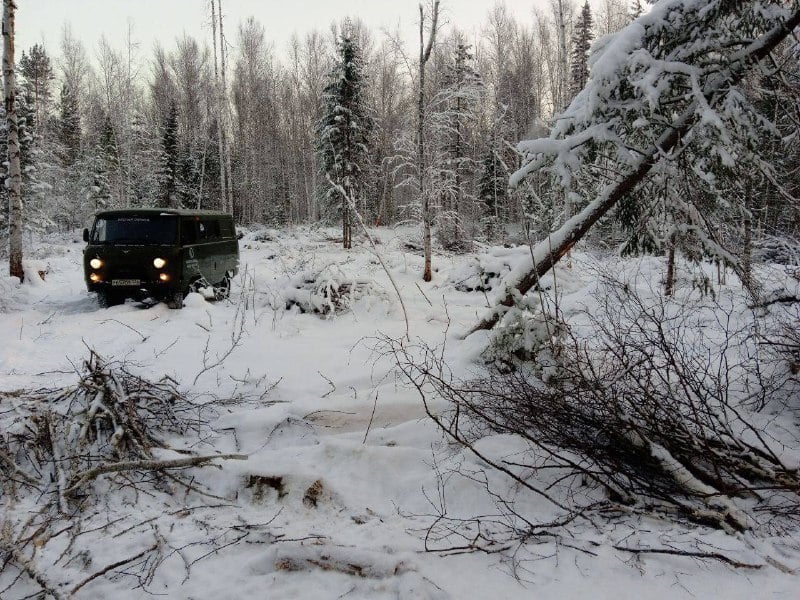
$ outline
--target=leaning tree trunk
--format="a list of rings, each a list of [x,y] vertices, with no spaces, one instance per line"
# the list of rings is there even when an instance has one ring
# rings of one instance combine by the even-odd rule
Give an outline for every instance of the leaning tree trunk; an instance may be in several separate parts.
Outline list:
[[[23,209],[21,194],[20,148],[15,100],[16,93],[14,51],[14,20],[16,6],[14,0],[4,0],[3,25],[3,38],[4,42],[3,65],[5,107],[7,122],[8,194],[9,202],[9,271],[11,276],[24,280],[24,274],[22,266],[22,231]]]
[[[528,270],[507,283],[505,294],[489,312],[466,335],[482,330],[492,329],[500,320],[508,308],[514,306],[516,298],[526,294],[588,232],[591,227],[614,207],[641,182],[657,162],[680,146],[681,142],[698,121],[698,101],[695,101],[680,115],[671,124],[633,166],[630,171],[604,188],[589,205],[535,247],[531,254],[532,264]],[[736,84],[757,64],[768,56],[800,23],[800,10],[796,10],[785,22],[750,43],[731,64],[727,70],[719,74],[704,92],[704,100],[711,107],[717,106],[725,97],[731,86]],[[732,265],[740,279],[755,299],[759,293],[748,276],[742,272],[741,265]]]

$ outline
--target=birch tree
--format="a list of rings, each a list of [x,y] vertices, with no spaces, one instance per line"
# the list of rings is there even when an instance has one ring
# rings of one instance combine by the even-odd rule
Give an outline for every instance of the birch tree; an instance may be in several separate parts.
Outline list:
[[[24,273],[22,263],[23,204],[21,194],[20,148],[16,107],[16,92],[14,46],[14,32],[16,4],[14,0],[4,0],[3,23],[3,32],[4,50],[3,54],[4,100],[7,124],[7,150],[8,170],[7,181],[9,204],[9,274],[24,282]]]
[[[227,150],[223,115],[225,110],[225,91],[222,84],[218,55],[217,17],[215,0],[211,0],[212,30],[212,39],[214,70],[214,81],[215,97],[218,155],[220,159],[219,175],[222,210],[229,210],[233,208],[228,206],[230,175],[227,169],[227,164],[223,158],[226,154]],[[219,40],[223,40],[221,34]]]
[[[224,167],[228,181],[227,190],[227,198],[224,198],[224,205],[229,212],[234,212],[234,201],[231,184],[232,176],[232,169],[230,149],[227,142],[227,131],[230,118],[230,112],[227,97],[227,44],[224,32],[224,22],[223,15],[222,0],[217,0],[220,49],[221,102],[220,111],[218,118],[222,120],[223,124],[222,136],[224,141],[222,146],[223,152],[220,158],[220,163],[224,163]]]
[[[425,80],[426,66],[430,58],[435,41],[437,31],[440,0],[434,0],[431,13],[431,22],[426,43],[425,40],[425,9],[423,4],[419,3],[419,62],[417,120],[417,164],[422,211],[423,231],[423,245],[425,261],[423,280],[427,282],[432,281],[432,241],[431,236],[432,214],[430,202],[430,193],[426,185],[425,128]]]

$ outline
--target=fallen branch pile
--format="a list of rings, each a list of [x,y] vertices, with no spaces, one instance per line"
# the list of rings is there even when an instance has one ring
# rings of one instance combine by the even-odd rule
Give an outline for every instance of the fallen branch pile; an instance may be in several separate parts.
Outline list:
[[[153,383],[135,374],[122,362],[107,362],[93,350],[82,364],[77,385],[64,389],[45,389],[0,393],[0,490],[7,509],[0,527],[0,596],[16,585],[27,591],[34,583],[44,595],[67,598],[92,580],[138,566],[136,578],[140,586],[148,585],[170,544],[154,524],[177,505],[188,511],[188,493],[225,501],[207,491],[187,469],[226,459],[247,459],[246,455],[203,454],[171,448],[170,440],[181,440],[181,447],[213,434],[207,421],[215,413],[212,405],[195,403],[180,392],[175,381],[167,376]],[[79,538],[90,545],[90,530],[101,540],[118,526],[120,536],[132,531],[136,540],[144,534],[146,548],[114,562],[87,576],[93,550],[76,542]],[[53,564],[40,564],[50,543],[59,544],[68,541]],[[197,542],[197,546],[217,548],[216,537]],[[140,518],[150,509],[155,515],[132,525],[128,521]],[[76,575],[84,581],[75,587]],[[139,506],[139,511],[129,511],[131,505]],[[186,492],[177,499],[176,490]]]
[[[449,437],[468,449],[497,473],[504,473],[520,488],[548,501],[563,523],[586,517],[594,524],[601,515],[636,514],[663,517],[690,528],[701,525],[737,534],[744,532],[785,535],[800,524],[800,476],[794,460],[800,441],[797,429],[775,426],[776,417],[792,406],[798,383],[783,369],[770,369],[756,353],[759,339],[749,334],[751,323],[736,324],[741,317],[706,297],[707,306],[680,306],[665,300],[643,300],[631,286],[609,279],[598,296],[600,306],[584,313],[581,334],[561,321],[550,329],[563,332],[546,354],[552,364],[546,365],[507,360],[489,366],[484,376],[460,382],[449,371],[439,350],[424,346],[410,347],[401,340],[385,339],[385,348],[428,405],[437,397],[446,399],[452,408],[448,413],[428,409],[428,413]],[[494,434],[513,436],[527,449],[506,457],[487,454],[480,440]],[[551,528],[530,521],[515,533],[520,539]],[[452,536],[461,526],[441,515],[436,526],[441,529],[446,521]],[[501,500],[507,511],[521,510],[524,505],[516,494],[517,501]],[[717,321],[713,333],[706,333],[704,322],[712,314]]]

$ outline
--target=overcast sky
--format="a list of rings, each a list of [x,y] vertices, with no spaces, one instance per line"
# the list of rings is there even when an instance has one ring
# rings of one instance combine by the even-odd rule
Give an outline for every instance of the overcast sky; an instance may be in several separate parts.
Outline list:
[[[75,36],[82,40],[91,56],[99,39],[104,33],[114,47],[122,48],[129,21],[132,24],[133,39],[139,43],[141,56],[148,57],[156,40],[167,48],[171,48],[176,38],[185,33],[210,42],[210,0],[23,0],[18,2],[16,24],[17,56],[34,44],[43,42],[51,56],[57,54],[63,23],[70,23]],[[377,33],[382,26],[392,30],[399,28],[406,43],[413,43],[418,35],[418,0],[223,0],[227,38],[231,44],[235,44],[237,24],[252,15],[265,27],[267,36],[279,52],[283,52],[292,32],[304,33],[315,28],[326,29],[332,21],[348,16],[358,16]],[[484,21],[487,13],[494,4],[494,0],[443,0],[448,21],[469,32],[476,32]],[[519,20],[530,21],[536,0],[506,0],[506,6]]]

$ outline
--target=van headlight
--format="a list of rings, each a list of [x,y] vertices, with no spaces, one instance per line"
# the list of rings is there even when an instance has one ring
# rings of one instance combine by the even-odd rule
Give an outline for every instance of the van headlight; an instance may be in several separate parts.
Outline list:
[[[158,257],[153,260],[153,264],[155,268],[159,269],[163,268],[166,264],[167,261],[165,259]]]
[[[89,261],[90,266],[94,269],[100,269],[103,265],[103,261],[98,258],[94,258]]]

